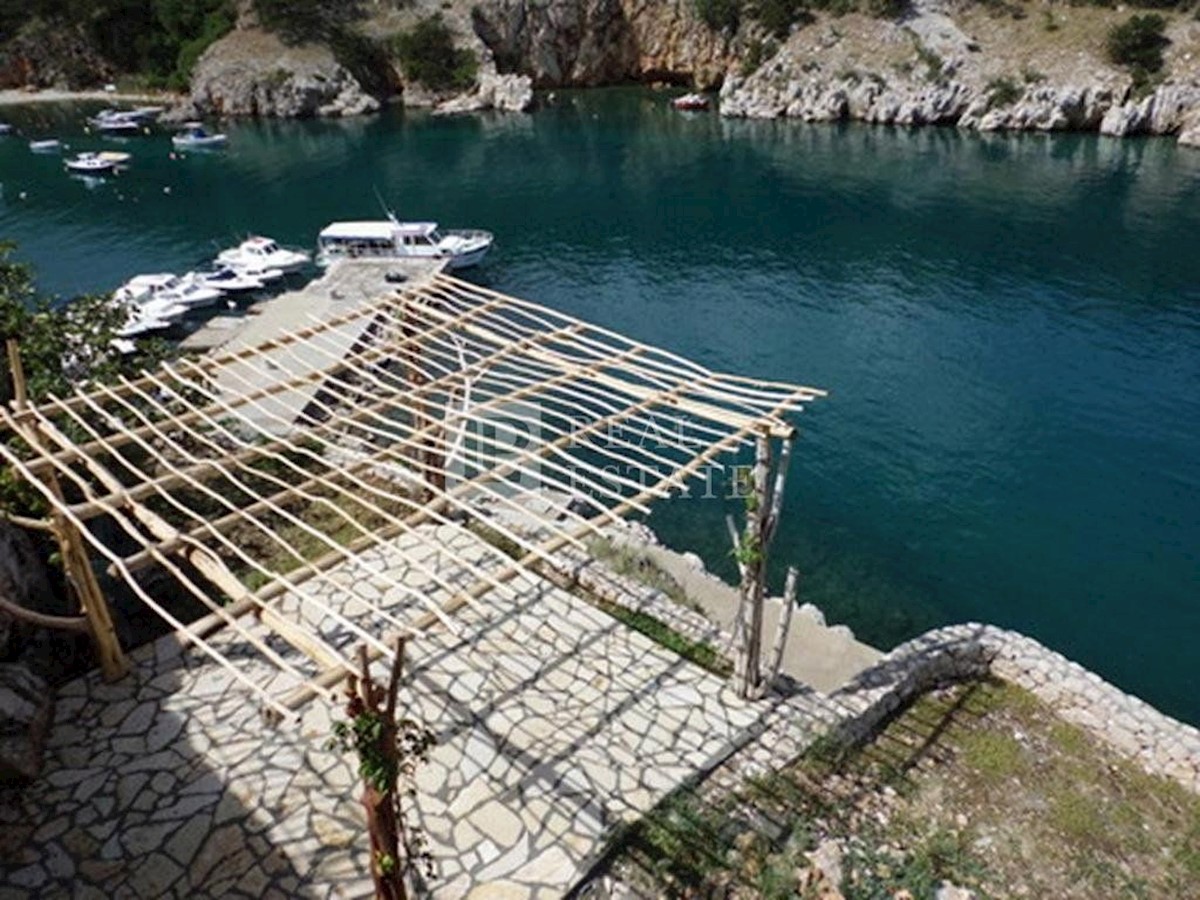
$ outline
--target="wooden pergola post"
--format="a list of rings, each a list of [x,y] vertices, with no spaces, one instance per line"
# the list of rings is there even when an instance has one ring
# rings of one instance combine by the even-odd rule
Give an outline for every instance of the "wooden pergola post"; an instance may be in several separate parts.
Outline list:
[[[80,535],[65,517],[56,511],[51,513],[51,529],[59,546],[65,577],[87,622],[103,676],[108,681],[118,680],[128,672],[129,665],[120,645],[107,603],[101,590]],[[28,399],[26,381],[18,342],[10,337],[5,341],[13,388],[13,409],[18,414],[27,409]],[[32,446],[42,447],[41,435],[36,426],[22,425],[22,435]],[[52,468],[45,477],[47,485],[59,501],[63,499],[62,488]]]
[[[770,433],[765,431],[757,435],[755,461],[752,472],[750,490],[746,497],[746,522],[742,533],[738,532],[730,516],[727,521],[740,573],[740,604],[734,627],[735,655],[735,679],[739,696],[749,700],[762,697],[779,671],[791,610],[784,610],[766,677],[763,671],[763,613],[769,550],[777,528],[782,505],[793,438],[789,436],[783,439],[778,460],[773,467]],[[789,571],[788,588],[785,592],[785,605],[795,602],[795,569]]]

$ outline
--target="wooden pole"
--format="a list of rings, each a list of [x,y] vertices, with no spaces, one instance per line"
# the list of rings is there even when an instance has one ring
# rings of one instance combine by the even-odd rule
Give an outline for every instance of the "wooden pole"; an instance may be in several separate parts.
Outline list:
[[[68,520],[56,512],[52,514],[52,529],[59,545],[65,576],[87,621],[103,676],[108,681],[117,680],[127,673],[129,666],[120,645],[107,603],[100,588],[80,535]],[[6,350],[12,379],[15,411],[24,411],[28,406],[27,386],[18,341],[9,337],[6,341]],[[30,445],[41,450],[44,446],[37,426],[18,425],[21,434]],[[63,494],[56,474],[51,470],[46,482],[55,497],[62,502]]]
[[[796,600],[798,571],[795,567],[789,567],[787,575],[775,640],[771,654],[771,660],[766,676],[761,682],[756,693],[760,699],[764,695],[779,673]]]

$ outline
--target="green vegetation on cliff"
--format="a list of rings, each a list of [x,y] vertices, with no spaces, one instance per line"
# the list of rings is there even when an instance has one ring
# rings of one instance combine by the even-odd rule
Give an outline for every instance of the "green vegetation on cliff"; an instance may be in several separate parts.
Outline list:
[[[0,0],[0,33],[11,35],[35,23],[58,28],[78,28],[96,51],[118,71],[143,75],[152,86],[185,87],[195,61],[209,45],[234,27],[235,15],[232,0],[31,0]]]
[[[470,87],[474,82],[477,70],[477,61],[472,51],[455,47],[453,35],[439,13],[423,19],[412,29],[396,36],[394,47],[406,77],[435,90],[454,88],[463,89]]]
[[[1128,68],[1133,76],[1135,85],[1140,86],[1149,82],[1154,74],[1164,68],[1163,50],[1170,42],[1164,34],[1166,20],[1159,14],[1134,15],[1123,24],[1112,27],[1106,38],[1106,52],[1111,62]]]

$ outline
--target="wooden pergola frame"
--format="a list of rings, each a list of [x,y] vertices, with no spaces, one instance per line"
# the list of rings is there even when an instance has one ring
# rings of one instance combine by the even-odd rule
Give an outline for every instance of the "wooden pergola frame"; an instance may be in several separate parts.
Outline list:
[[[744,445],[780,441],[790,451],[794,429],[788,418],[822,390],[714,373],[690,361],[541,306],[439,274],[350,311],[254,347],[166,364],[116,384],[83,386],[71,395],[29,403],[20,389],[9,408],[0,408],[0,457],[41,494],[51,512],[46,521],[26,523],[53,530],[107,677],[119,677],[125,665],[94,570],[94,562],[262,699],[267,710],[283,717],[359,668],[359,662],[279,606],[284,595],[353,633],[373,658],[393,654],[397,636],[411,637],[433,627],[456,628],[455,612],[467,605],[486,615],[480,598],[493,593],[492,609],[513,596],[512,580],[562,568],[554,553],[567,545],[580,547],[614,521],[680,489]],[[538,491],[541,514],[535,529],[510,528],[499,515],[486,523],[510,548],[485,565],[468,555],[452,561],[475,581],[464,589],[446,580],[444,567],[411,561],[445,598],[437,603],[390,575],[393,589],[412,593],[420,614],[403,620],[361,594],[353,598],[371,611],[365,623],[300,586],[311,580],[353,592],[330,577],[333,569],[402,536],[430,541],[431,526],[456,526],[477,517],[481,503],[529,516],[528,493]],[[252,679],[206,638],[221,627],[233,630],[275,670],[291,674],[298,685],[282,695]],[[158,565],[210,612],[199,622],[180,622],[142,584],[138,571]],[[245,618],[250,615],[301,656],[282,652]],[[249,535],[272,551],[259,558],[235,537]],[[9,346],[14,383],[21,379],[18,352]]]

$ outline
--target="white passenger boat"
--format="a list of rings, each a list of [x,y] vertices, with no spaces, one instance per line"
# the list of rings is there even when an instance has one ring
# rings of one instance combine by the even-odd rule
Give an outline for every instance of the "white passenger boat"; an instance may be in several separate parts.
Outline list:
[[[222,147],[227,143],[227,135],[220,133],[211,133],[206,131],[203,126],[198,123],[187,123],[183,131],[171,137],[173,146],[178,149],[210,149]]]
[[[167,273],[160,273],[136,276],[117,289],[113,296],[119,301],[144,306],[151,301],[164,301],[169,304],[181,306],[185,310],[205,307],[214,304],[222,295],[222,291],[199,283],[194,277],[182,277]]]
[[[66,160],[64,164],[67,170],[74,173],[93,175],[101,175],[111,173],[115,167],[115,163],[110,160],[105,159],[92,152],[84,152]]]
[[[275,241],[267,237],[253,236],[244,241],[236,247],[222,251],[216,258],[217,263],[230,266],[240,270],[267,269],[279,269],[286,273],[296,271],[310,264],[310,255],[304,252],[283,248]]]
[[[402,222],[390,216],[385,220],[336,222],[323,229],[318,236],[317,264],[324,266],[338,259],[391,259],[422,258],[446,260],[448,269],[459,269],[475,265],[482,261],[494,242],[492,233],[481,230],[440,230],[435,222]]]

